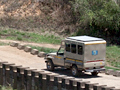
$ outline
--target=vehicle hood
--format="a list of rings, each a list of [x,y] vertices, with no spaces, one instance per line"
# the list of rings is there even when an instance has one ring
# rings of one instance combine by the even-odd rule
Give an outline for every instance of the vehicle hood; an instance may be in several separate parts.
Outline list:
[[[48,53],[48,55],[53,56],[57,55],[57,53]]]

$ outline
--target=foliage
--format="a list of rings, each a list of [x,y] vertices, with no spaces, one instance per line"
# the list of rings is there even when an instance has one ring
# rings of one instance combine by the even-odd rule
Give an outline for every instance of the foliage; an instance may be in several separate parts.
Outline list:
[[[0,90],[12,90],[14,89],[10,86],[6,87],[4,86],[0,86]]]
[[[118,69],[111,67],[106,66],[105,68],[108,69],[113,69],[115,71],[119,71],[120,69]]]
[[[120,50],[120,46],[114,46],[116,45],[112,46],[107,46],[106,49],[106,61],[107,65],[106,63],[106,69],[109,69],[120,70],[120,54],[119,56]],[[40,51],[42,51],[46,53],[57,52],[57,50],[56,49],[41,47],[36,46],[26,45],[32,47],[32,49],[36,49]],[[112,66],[112,67],[111,68],[111,66]]]
[[[53,35],[41,35],[37,33],[32,32],[28,32],[22,31],[11,29],[7,29],[3,30],[0,30],[0,35],[1,37],[0,38],[5,39],[9,39],[23,41],[33,42],[40,43],[49,43],[56,44],[60,44],[61,40],[61,38],[59,37],[57,37]]]
[[[116,67],[120,69],[120,46],[114,46],[116,45],[112,46],[107,46],[106,53],[106,60],[109,65],[112,66]]]
[[[32,49],[36,49],[41,52],[41,51],[46,53],[57,52],[57,50],[55,49],[42,47],[34,46],[28,45],[26,46],[30,46]]]
[[[10,45],[8,43],[0,42],[0,46]]]
[[[106,35],[106,34],[111,36],[112,35],[118,35],[118,32],[120,32],[119,27],[120,29],[120,7],[116,2],[115,4],[114,0],[76,0],[71,2],[72,4],[73,12],[76,19],[76,24],[78,24],[78,26],[83,27],[85,28],[83,29],[87,29],[87,33],[92,34],[96,36],[98,36],[101,32],[101,34]]]

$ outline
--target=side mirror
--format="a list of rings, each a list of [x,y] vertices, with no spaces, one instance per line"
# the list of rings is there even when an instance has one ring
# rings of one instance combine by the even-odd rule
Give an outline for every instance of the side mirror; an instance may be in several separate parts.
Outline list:
[[[58,51],[57,54],[58,56]]]

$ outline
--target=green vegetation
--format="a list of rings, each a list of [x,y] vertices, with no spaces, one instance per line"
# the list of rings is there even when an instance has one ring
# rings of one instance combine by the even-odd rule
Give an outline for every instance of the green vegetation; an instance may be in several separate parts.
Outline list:
[[[120,47],[118,46],[114,46],[116,45],[112,46],[107,46],[106,51],[106,59],[108,66],[106,67],[107,69],[110,68],[112,69],[113,67],[113,69],[116,68],[114,69],[119,70],[120,68]],[[48,48],[40,47],[28,45],[26,45],[32,47],[32,49],[38,49],[36,50],[42,51],[46,53],[57,52],[57,50],[56,49]],[[107,67],[109,66],[114,66],[112,67]]]
[[[0,46],[1,46],[5,45],[3,46],[8,45],[10,44],[6,43],[0,42]]]
[[[106,66],[105,68],[107,69],[111,69],[116,70],[114,71],[120,70],[120,69],[118,69],[111,67]]]
[[[7,29],[5,30],[1,30],[0,33],[0,38],[9,39],[23,41],[33,42],[38,43],[44,43],[59,44],[61,42],[61,38],[60,37],[56,37],[53,35],[41,35],[37,33],[31,33],[33,32],[30,33],[16,30],[11,29]]]
[[[119,4],[115,3],[116,0],[73,0],[75,1],[71,1],[72,5],[73,13],[74,17],[73,19],[76,24],[80,27],[77,33],[77,35],[82,35],[84,34],[92,36],[103,37],[118,37],[120,32],[120,8]],[[115,38],[110,38],[113,39]],[[120,39],[119,40],[120,42]]]
[[[31,33],[20,31],[9,29],[5,30],[0,31],[0,34],[1,38],[8,39],[16,40],[25,41],[31,42],[42,43],[48,43],[59,44],[61,41],[62,40],[58,37],[52,36],[54,35],[49,36],[45,35],[40,35],[35,33]],[[120,46],[116,46],[114,45],[112,46],[107,46],[106,53],[106,59],[108,66],[112,66],[116,68],[120,68],[120,54],[119,56],[120,52]],[[48,48],[33,46],[31,46],[32,48],[37,49],[40,51],[42,51],[46,53],[55,52],[58,50]],[[0,45],[8,45],[8,44],[0,42]]]
[[[106,55],[106,59],[108,64],[111,66],[115,67],[120,68],[120,46],[117,46],[113,45],[115,46],[107,46]]]
[[[0,85],[0,90],[13,90],[12,87],[8,86],[9,87],[3,87],[5,86],[1,87]]]
[[[111,69],[120,70],[120,54],[119,56],[120,52],[120,47],[118,46],[114,46],[116,45],[112,46],[107,46],[106,51],[106,58],[107,64],[110,64],[108,65],[113,67],[110,67],[106,66],[106,69]],[[32,47],[32,49],[36,49],[40,51],[42,51],[46,53],[57,52],[57,50],[55,49],[50,48],[38,47],[36,46],[26,45]]]
[[[46,53],[57,52],[57,50],[56,49],[48,48],[40,47],[28,45],[26,46],[29,46],[33,49],[37,49],[38,50]]]

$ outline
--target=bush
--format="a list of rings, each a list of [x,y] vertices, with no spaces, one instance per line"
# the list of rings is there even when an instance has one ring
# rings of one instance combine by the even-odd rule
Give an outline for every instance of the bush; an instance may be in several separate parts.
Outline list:
[[[17,40],[22,41],[23,39],[21,35],[18,35],[17,38]]]
[[[76,0],[71,2],[72,4],[73,12],[75,16],[76,20],[76,22],[80,27],[84,27],[86,29],[92,30],[90,31],[87,30],[87,32],[91,32],[91,33],[95,34],[97,33],[95,32],[100,32],[96,34],[98,34],[100,33],[104,35],[108,35],[110,36],[114,35],[118,35],[118,32],[120,32],[119,27],[120,29],[120,7],[117,3],[116,4],[114,0]]]

